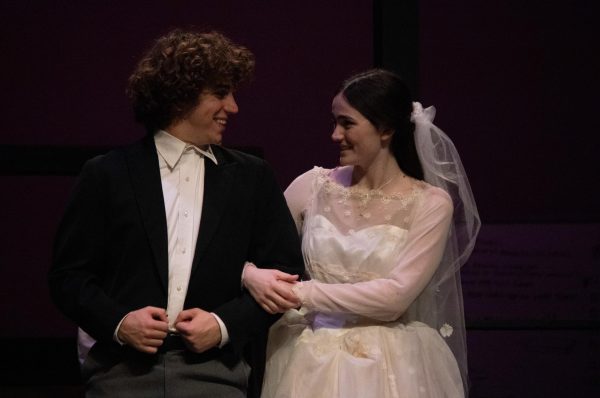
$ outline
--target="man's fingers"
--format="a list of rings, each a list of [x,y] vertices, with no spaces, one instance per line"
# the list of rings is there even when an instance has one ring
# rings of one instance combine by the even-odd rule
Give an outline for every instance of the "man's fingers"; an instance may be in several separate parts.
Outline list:
[[[280,312],[282,313],[290,309],[298,307],[298,305],[294,303],[289,302],[285,301],[287,302],[282,302],[277,304],[278,307],[277,308],[276,312]]]
[[[157,338],[145,337],[136,342],[136,340],[130,344],[139,351],[152,354],[157,352],[159,347],[164,343],[163,338]]]
[[[297,307],[300,303],[298,298],[291,289],[292,285],[285,282],[279,281],[265,297],[265,299],[269,300],[273,302],[279,307],[278,311],[285,311],[286,309],[293,308]]]
[[[160,321],[151,319],[144,324],[144,329],[146,333],[147,334],[151,333],[156,332],[163,334],[164,334],[165,337],[168,330],[168,323],[164,321]]]
[[[277,270],[275,270],[275,277],[279,280],[280,280],[292,283],[298,280],[299,276],[298,274],[290,274]]]
[[[138,347],[140,351],[152,354],[157,352],[159,347],[163,345],[163,340],[146,340],[142,345]]]
[[[164,340],[162,339],[158,339],[148,338],[144,340],[142,344],[145,347],[151,347],[156,348],[162,346],[162,345],[164,342]]]
[[[141,309],[130,312],[123,320],[117,332],[119,340],[133,347],[140,352],[153,353],[157,351],[156,347],[162,345],[168,331],[168,324],[165,310],[161,308],[148,306]]]
[[[184,336],[188,334],[187,324],[184,322],[176,322],[174,325],[175,329],[178,331],[181,336]]]
[[[258,301],[261,307],[266,311],[271,314],[282,313],[289,309],[298,307],[299,304],[295,302],[291,302],[286,300],[279,297],[273,297],[272,299],[265,297]]]
[[[165,322],[168,322],[168,318],[167,315],[166,310],[161,308],[155,307],[146,307],[148,310],[150,314],[153,319]]]
[[[175,325],[180,323],[189,321],[193,318],[188,315],[189,314],[184,314],[184,312],[181,312],[177,317],[174,323]]]
[[[163,343],[167,333],[161,331],[155,330],[149,330],[144,333],[145,334],[138,339],[137,345],[140,349],[160,347]]]
[[[179,313],[175,321],[175,323],[184,322],[184,321],[188,321],[194,318],[198,312],[196,308],[185,310],[184,310]]]
[[[167,335],[167,331],[160,330],[154,329],[155,330],[150,330],[146,332],[145,338],[148,339],[160,340],[161,341],[165,339]]]
[[[266,311],[271,314],[274,314],[278,312],[278,306],[272,301],[265,298],[261,303],[262,308]]]
[[[138,349],[139,351],[150,354],[154,354],[157,353],[158,349],[157,347],[145,346],[142,346],[138,347]]]
[[[291,289],[291,285],[285,284],[281,282],[274,286],[273,285],[273,289],[276,294],[284,300],[291,303],[298,303],[298,298],[293,292]]]
[[[286,299],[278,295],[273,295],[268,297],[269,302],[272,303],[271,308],[276,308],[276,312],[282,312],[290,308],[295,308],[298,304],[294,301],[286,300]],[[272,306],[274,305],[275,307]]]

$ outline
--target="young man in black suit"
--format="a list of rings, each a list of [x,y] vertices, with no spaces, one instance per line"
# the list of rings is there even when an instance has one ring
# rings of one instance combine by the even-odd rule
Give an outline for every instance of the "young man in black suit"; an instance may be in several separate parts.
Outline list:
[[[90,160],[84,167],[57,234],[53,263],[49,276],[50,293],[58,307],[80,327],[80,343],[83,353],[89,350],[82,366],[87,397],[241,397],[246,396],[249,368],[243,354],[249,342],[265,333],[275,318],[263,310],[241,286],[241,275],[246,261],[296,274],[303,271],[298,235],[282,194],[269,167],[261,159],[219,146],[229,117],[239,111],[233,95],[238,85],[250,79],[254,66],[253,55],[245,48],[234,44],[218,33],[195,33],[176,30],[160,38],[139,63],[129,80],[128,93],[132,100],[136,119],[144,125],[149,134],[138,143]]]

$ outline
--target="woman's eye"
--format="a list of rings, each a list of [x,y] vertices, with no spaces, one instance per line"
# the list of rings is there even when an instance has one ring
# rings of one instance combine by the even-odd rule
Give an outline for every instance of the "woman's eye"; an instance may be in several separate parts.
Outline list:
[[[347,129],[351,127],[352,125],[353,124],[347,121],[339,121],[333,120],[332,123],[333,127],[341,126],[343,129]]]

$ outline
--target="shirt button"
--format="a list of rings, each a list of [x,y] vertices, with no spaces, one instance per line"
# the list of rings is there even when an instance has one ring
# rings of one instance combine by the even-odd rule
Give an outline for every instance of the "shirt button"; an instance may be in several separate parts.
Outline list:
[[[189,177],[185,177],[185,181],[188,182],[189,182],[190,178]]]
[[[181,252],[185,254],[186,252],[186,248],[182,248]]]
[[[177,289],[177,291],[181,291],[181,286],[178,286]]]
[[[188,217],[189,212],[187,211],[189,210],[185,210],[184,212],[184,216],[187,217]]]

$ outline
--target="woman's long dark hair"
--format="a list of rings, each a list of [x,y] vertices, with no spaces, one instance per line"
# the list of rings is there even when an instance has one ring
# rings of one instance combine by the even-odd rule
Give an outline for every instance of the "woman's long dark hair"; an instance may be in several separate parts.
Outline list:
[[[412,98],[409,89],[399,76],[392,72],[380,69],[373,69],[368,71],[355,75],[346,80],[339,91],[345,97],[346,101],[366,118],[380,131],[393,130],[390,148],[396,160],[402,171],[414,178],[423,180],[423,170],[415,148],[414,133],[415,127],[410,118],[412,111]]]

